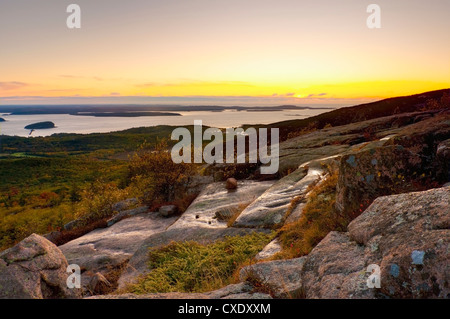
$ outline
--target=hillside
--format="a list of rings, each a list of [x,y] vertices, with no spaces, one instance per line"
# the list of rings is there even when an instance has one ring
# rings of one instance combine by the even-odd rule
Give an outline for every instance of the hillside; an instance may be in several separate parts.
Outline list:
[[[271,124],[269,127],[276,127],[280,128],[280,136],[282,140],[287,139],[288,135],[297,132],[304,128],[313,129],[322,129],[327,125],[338,126],[372,119],[402,113],[420,111],[427,108],[432,108],[431,101],[445,100],[443,107],[450,107],[450,89],[445,89],[434,91],[408,96],[390,98],[375,102],[342,108],[305,119],[285,121]]]
[[[54,152],[46,155],[47,174],[40,176],[41,168],[33,172],[34,163],[45,159],[30,157],[37,142],[18,139],[3,140],[3,147],[16,153],[7,153],[8,172],[14,173],[14,165],[25,165],[27,177],[17,178],[17,188],[2,199],[0,230],[5,246],[17,245],[0,253],[0,273],[0,297],[53,298],[58,290],[62,297],[127,298],[448,298],[448,280],[445,276],[450,230],[449,208],[450,198],[450,109],[448,104],[449,89],[407,97],[401,97],[329,112],[310,119],[283,122],[269,125],[283,129],[284,139],[280,144],[280,174],[263,179],[256,164],[228,165],[174,165],[166,151],[167,145],[162,143],[153,148],[142,148],[130,159],[114,159],[124,142],[136,142],[145,136],[146,128],[114,133],[89,135],[64,135],[35,139]],[[51,173],[62,190],[33,195],[29,200],[22,191],[23,185],[37,175],[51,187]],[[68,264],[78,264],[82,269],[82,289],[75,292],[65,289],[64,272]],[[368,287],[369,265],[378,265],[381,281],[380,289]],[[86,179],[76,187],[64,189],[65,158],[72,158],[67,173],[74,179]],[[85,154],[64,155],[65,145],[70,148],[70,138],[84,148]],[[8,158],[22,150],[19,143],[25,143],[27,158]],[[50,267],[46,256],[52,256],[57,265]],[[37,212],[45,213],[45,221],[37,219]],[[24,258],[22,247],[32,247]],[[50,278],[44,286],[39,278]],[[107,154],[101,144],[113,152]],[[27,223],[29,216],[34,216],[33,222]],[[87,147],[80,142],[92,141]],[[29,281],[18,281],[25,276]]]

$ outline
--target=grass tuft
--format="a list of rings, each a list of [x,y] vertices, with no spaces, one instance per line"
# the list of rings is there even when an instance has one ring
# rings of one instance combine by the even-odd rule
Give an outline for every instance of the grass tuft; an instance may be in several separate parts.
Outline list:
[[[247,263],[272,240],[273,235],[255,232],[244,236],[227,237],[221,241],[206,245],[191,241],[180,243],[174,242],[164,247],[149,250],[149,273],[141,278],[139,282],[127,288],[130,292],[138,294],[164,292],[204,292],[214,290],[225,286],[235,281],[234,273],[243,265]]]
[[[344,231],[351,219],[339,214],[335,208],[336,192],[336,187],[338,179],[338,173],[336,169],[335,171],[330,172],[328,178],[314,187],[309,195],[301,217],[297,221],[287,224],[280,229],[279,237],[283,250],[274,257],[276,259],[285,259],[294,258],[306,255],[331,231],[335,230],[340,231]]]

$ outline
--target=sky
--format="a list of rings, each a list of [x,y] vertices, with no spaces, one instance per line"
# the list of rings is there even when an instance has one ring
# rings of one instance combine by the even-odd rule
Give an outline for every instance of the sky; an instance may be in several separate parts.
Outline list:
[[[295,0],[94,0],[0,0],[0,104],[68,104],[87,103],[228,104],[278,105],[287,103],[301,105],[346,105],[450,87],[450,18],[450,0],[317,0],[313,1]],[[81,7],[81,29],[68,29],[66,7],[73,2]],[[372,2],[381,7],[381,29],[368,29],[366,22],[370,14],[365,11]]]

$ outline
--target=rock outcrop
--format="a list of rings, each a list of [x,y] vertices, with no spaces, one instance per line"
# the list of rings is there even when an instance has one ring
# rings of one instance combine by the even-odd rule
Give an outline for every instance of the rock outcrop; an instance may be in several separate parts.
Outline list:
[[[448,255],[450,240],[450,217],[449,213],[450,197],[450,187],[446,187],[427,191],[380,197],[361,215],[350,224],[347,233],[332,232],[314,248],[308,256],[302,269],[303,287],[306,298],[448,298],[450,291],[449,286]],[[372,264],[378,265],[380,269],[381,289],[369,289],[366,283],[368,276],[367,267]]]
[[[305,195],[308,186],[319,181],[324,172],[319,161],[315,161],[301,166],[294,172],[283,178],[278,181],[247,207],[243,210],[233,225],[235,227],[260,228],[276,228],[282,226],[285,221],[286,213],[291,202],[294,198],[301,195]]]
[[[307,257],[302,270],[302,276],[305,298],[311,299],[360,298],[374,298],[374,291],[368,288],[366,284],[367,277],[365,273],[366,267],[364,256],[364,248],[360,246],[355,242],[351,241],[347,233],[330,232],[311,252]]]
[[[156,213],[145,213],[122,220],[107,228],[97,229],[81,237],[71,241],[59,247],[70,263],[76,264],[85,269],[92,272],[107,272],[128,260],[148,237],[152,235],[163,231],[176,220],[176,217],[165,218]]]
[[[388,296],[398,298],[446,298],[450,297],[448,262],[450,243],[450,187],[446,187],[422,192],[410,193],[379,198],[359,217],[348,226],[350,239],[354,241],[365,248],[364,255],[368,263],[378,264],[381,269],[381,293]]]
[[[141,214],[148,212],[149,208],[148,206],[141,206],[136,208],[127,210],[120,211],[120,212],[116,214],[108,220],[107,221],[107,226],[110,227],[116,223],[126,218],[127,218]]]
[[[438,145],[436,154],[439,161],[441,165],[440,164],[441,170],[440,168],[441,173],[447,181],[450,181],[450,139],[447,139]]]
[[[129,198],[118,202],[112,206],[112,210],[117,212],[121,212],[130,209],[139,204],[139,202],[137,198]]]
[[[253,285],[256,290],[260,290],[271,295],[276,298],[298,298],[303,296],[303,289],[301,273],[306,257],[302,257],[288,260],[282,260],[263,262],[242,268],[240,272],[240,278],[243,282],[247,282]]]
[[[255,256],[255,260],[263,260],[268,259],[272,257],[282,250],[281,244],[277,238],[276,238],[264,247],[264,249]]]
[[[255,291],[252,285],[243,282],[243,283],[229,285],[223,288],[214,291],[203,293],[181,293],[177,292],[171,293],[160,293],[144,294],[140,295],[128,293],[124,294],[105,295],[90,297],[87,299],[272,299],[272,297],[268,294]]]
[[[366,206],[378,197],[392,194],[423,190],[442,185],[449,180],[448,165],[449,161],[448,140],[450,136],[450,114],[432,117],[429,113],[430,117],[422,118],[420,122],[387,132],[395,134],[382,139],[376,144],[372,142],[353,151],[348,151],[341,159],[339,170],[339,179],[337,187],[337,194],[336,207],[339,211],[349,213],[357,213],[361,206]]]
[[[178,211],[176,206],[174,205],[166,205],[159,208],[159,214],[164,217],[169,217],[175,215],[177,212]]]
[[[256,199],[270,187],[273,185],[274,181],[266,181],[262,182],[247,180],[243,181],[239,181],[237,189],[230,192],[224,186],[224,182],[219,182],[213,183],[206,187],[192,203],[179,219],[169,229],[175,229],[175,228],[189,232],[189,228],[200,226],[200,227],[217,228],[226,228],[227,224],[224,220],[220,220],[216,216],[217,211],[224,211],[235,212],[241,210]]]
[[[67,279],[69,275],[66,271],[68,266],[68,262],[60,250],[52,243],[43,237],[33,234],[15,246],[0,253],[0,299],[44,299],[67,298],[81,298],[81,290],[76,288],[70,290],[67,286]]]

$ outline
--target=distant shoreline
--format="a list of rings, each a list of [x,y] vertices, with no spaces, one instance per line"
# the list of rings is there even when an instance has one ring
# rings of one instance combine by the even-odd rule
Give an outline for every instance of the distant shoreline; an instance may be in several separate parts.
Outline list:
[[[98,113],[82,113],[70,114],[71,115],[80,116],[84,116],[105,117],[134,117],[153,116],[182,116],[182,115],[178,113],[162,112],[108,112],[100,113],[102,112]]]
[[[179,112],[190,112],[207,111],[212,112],[235,111],[260,112],[272,112],[288,110],[333,110],[337,107],[330,107],[320,106],[316,107],[291,105],[269,106],[194,106],[168,105],[9,105],[2,105],[0,108],[0,113],[9,113],[9,115],[50,115],[61,114],[87,116],[106,117],[129,117],[152,116],[182,116]]]

